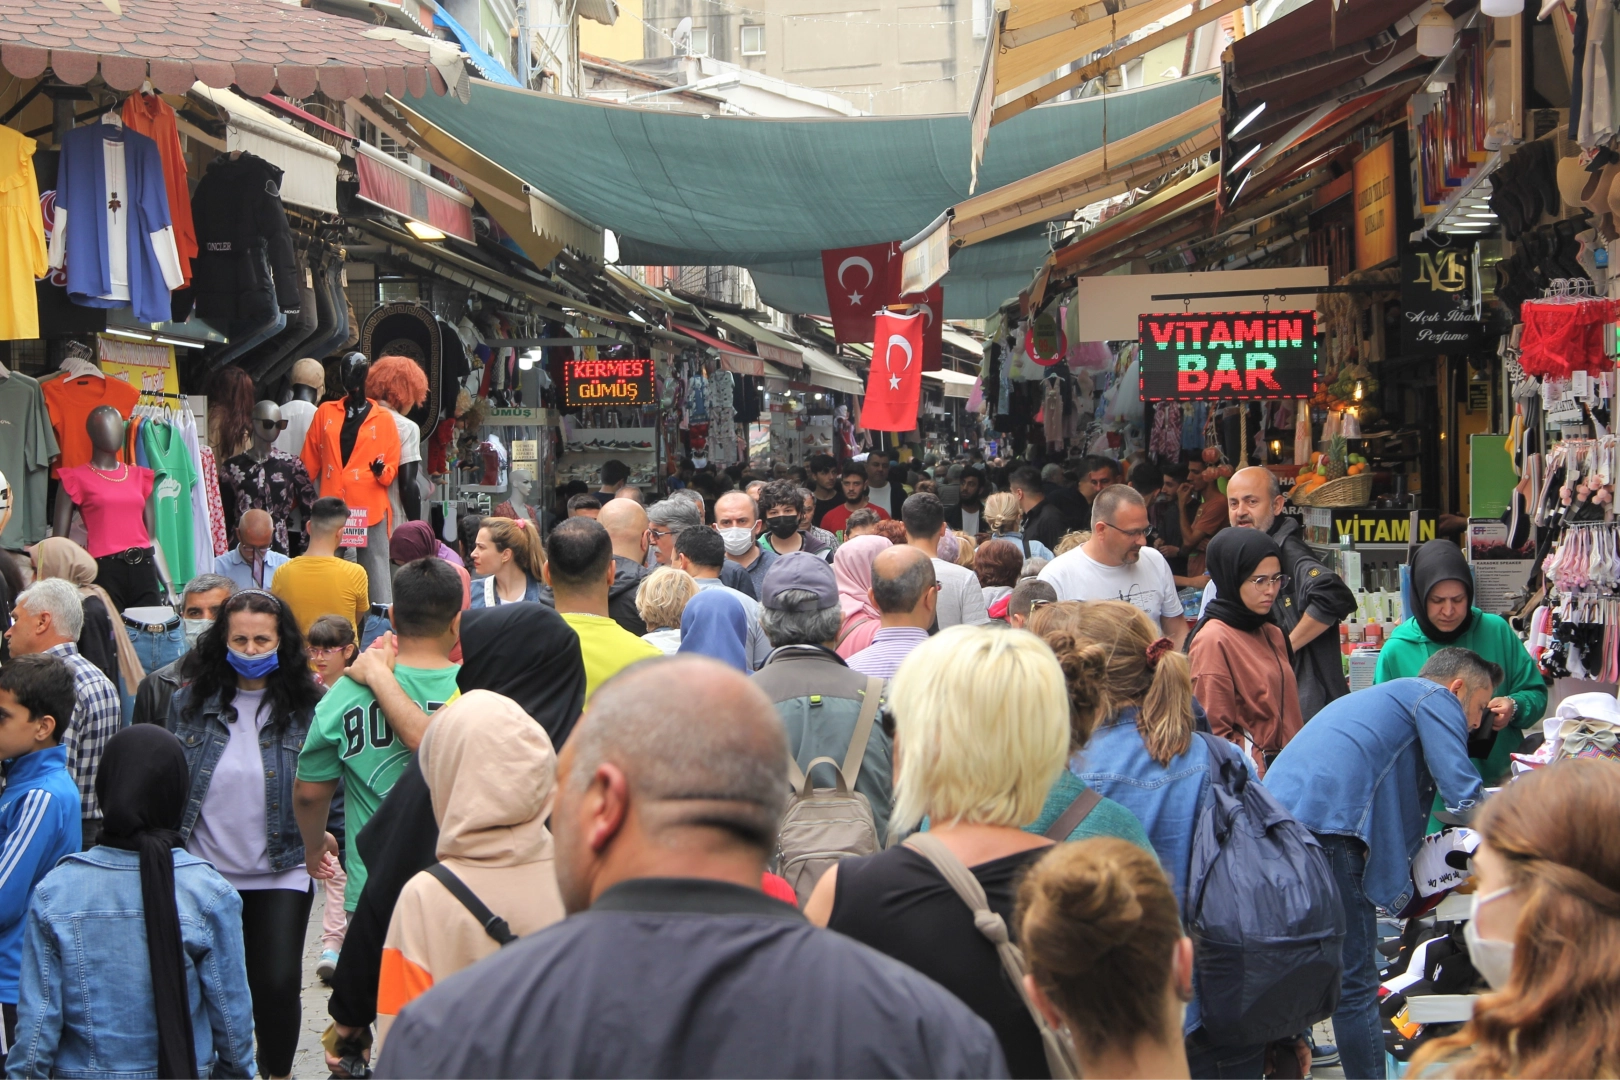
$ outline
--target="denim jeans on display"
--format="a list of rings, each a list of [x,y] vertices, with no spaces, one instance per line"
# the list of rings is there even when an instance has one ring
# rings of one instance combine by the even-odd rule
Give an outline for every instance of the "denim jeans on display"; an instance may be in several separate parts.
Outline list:
[[[123,627],[145,672],[149,674],[175,661],[187,651],[182,624],[178,618],[171,620],[172,625],[144,624],[138,626],[130,625],[130,621],[126,616]],[[127,726],[132,721],[134,697],[126,692],[121,680],[117,680],[122,710],[122,723]]]
[[[1343,968],[1341,999],[1333,1017],[1334,1043],[1339,1048],[1345,1080],[1382,1080],[1385,1076],[1385,1054],[1378,1003],[1377,918],[1375,905],[1365,897],[1362,886],[1366,863],[1366,847],[1358,838],[1339,835],[1316,834],[1327,854],[1340,895],[1347,930],[1342,948]]]

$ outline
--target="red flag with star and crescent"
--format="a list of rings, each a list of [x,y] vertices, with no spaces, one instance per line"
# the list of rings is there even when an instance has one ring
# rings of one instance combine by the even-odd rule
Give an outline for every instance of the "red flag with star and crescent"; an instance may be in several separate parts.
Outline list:
[[[916,429],[920,396],[925,315],[921,311],[908,315],[896,315],[885,311],[874,318],[874,343],[866,395],[861,414],[861,426],[869,431],[905,432]]]
[[[873,341],[873,320],[876,314],[897,300],[900,288],[901,260],[896,241],[879,244],[824,250],[822,254],[824,281],[835,338],[840,343],[868,343]]]
[[[911,311],[923,314],[925,321],[923,335],[922,370],[926,372],[942,370],[943,283],[937,282],[921,294],[907,294],[900,297],[896,306],[909,306]]]

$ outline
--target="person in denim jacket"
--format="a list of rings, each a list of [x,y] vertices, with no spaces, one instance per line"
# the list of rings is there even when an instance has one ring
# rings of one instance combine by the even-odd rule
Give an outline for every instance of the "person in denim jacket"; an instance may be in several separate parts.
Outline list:
[[[253,1021],[244,958],[240,899],[232,886],[204,861],[177,848],[189,781],[184,753],[172,733],[143,724],[121,730],[108,742],[95,783],[104,818],[99,844],[89,851],[68,856],[37,885],[25,929],[16,1039],[5,1062],[9,1077],[244,1078],[253,1074]]]
[[[171,701],[167,727],[180,738],[188,765],[189,795],[179,831],[187,851],[210,862],[239,893],[248,982],[251,990],[261,1073],[274,1078],[289,1075],[300,1032],[303,946],[313,895],[300,833],[293,811],[292,790],[296,764],[323,689],[309,666],[303,638],[290,607],[269,592],[248,588],[227,600],[182,667],[189,682]]]

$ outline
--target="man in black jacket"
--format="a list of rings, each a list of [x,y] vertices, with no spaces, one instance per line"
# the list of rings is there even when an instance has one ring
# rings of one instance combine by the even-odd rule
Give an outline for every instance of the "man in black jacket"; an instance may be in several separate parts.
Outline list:
[[[236,590],[235,583],[220,574],[199,574],[188,582],[180,605],[188,653],[198,637],[217,617],[220,607]],[[182,682],[179,671],[187,653],[183,653],[176,660],[146,675],[138,686],[133,708],[132,723],[166,724],[170,701]]]
[[[1348,694],[1337,625],[1356,610],[1354,592],[1338,576],[1321,563],[1302,538],[1299,519],[1281,514],[1285,502],[1276,477],[1263,467],[1249,467],[1238,471],[1228,482],[1227,497],[1230,525],[1239,528],[1252,528],[1269,533],[1283,551],[1282,572],[1290,577],[1290,585],[1279,593],[1273,610],[1292,647],[1302,715],[1307,721],[1331,701]],[[1213,583],[1206,592],[1206,600],[1212,594]]]
[[[1033,466],[1024,466],[1015,471],[1009,479],[1009,486],[1023,513],[1022,526],[1023,536],[1031,541],[1038,541],[1055,552],[1066,531],[1063,512],[1045,496],[1040,474]]]

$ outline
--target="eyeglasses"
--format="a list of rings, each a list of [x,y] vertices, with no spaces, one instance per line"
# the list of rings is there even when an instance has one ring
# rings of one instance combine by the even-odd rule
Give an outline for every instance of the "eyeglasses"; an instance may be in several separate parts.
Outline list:
[[[1044,606],[1056,603],[1058,602],[1054,600],[1044,599],[1033,599],[1030,603],[1031,612]]]
[[[1248,579],[1249,583],[1261,589],[1273,586],[1280,588],[1285,587],[1291,580],[1289,575],[1281,573],[1257,576]]]
[[[665,537],[674,535],[674,530],[659,530],[655,528],[648,530],[649,534],[654,541],[660,540]]]
[[[1134,540],[1145,540],[1151,530],[1151,526],[1146,526],[1134,529],[1123,529],[1111,523],[1104,521],[1100,521],[1096,524],[1104,525],[1111,529],[1129,537]]]
[[[307,646],[307,652],[312,659],[324,659],[328,656],[335,654],[341,655],[347,650],[348,646],[327,647]]]

